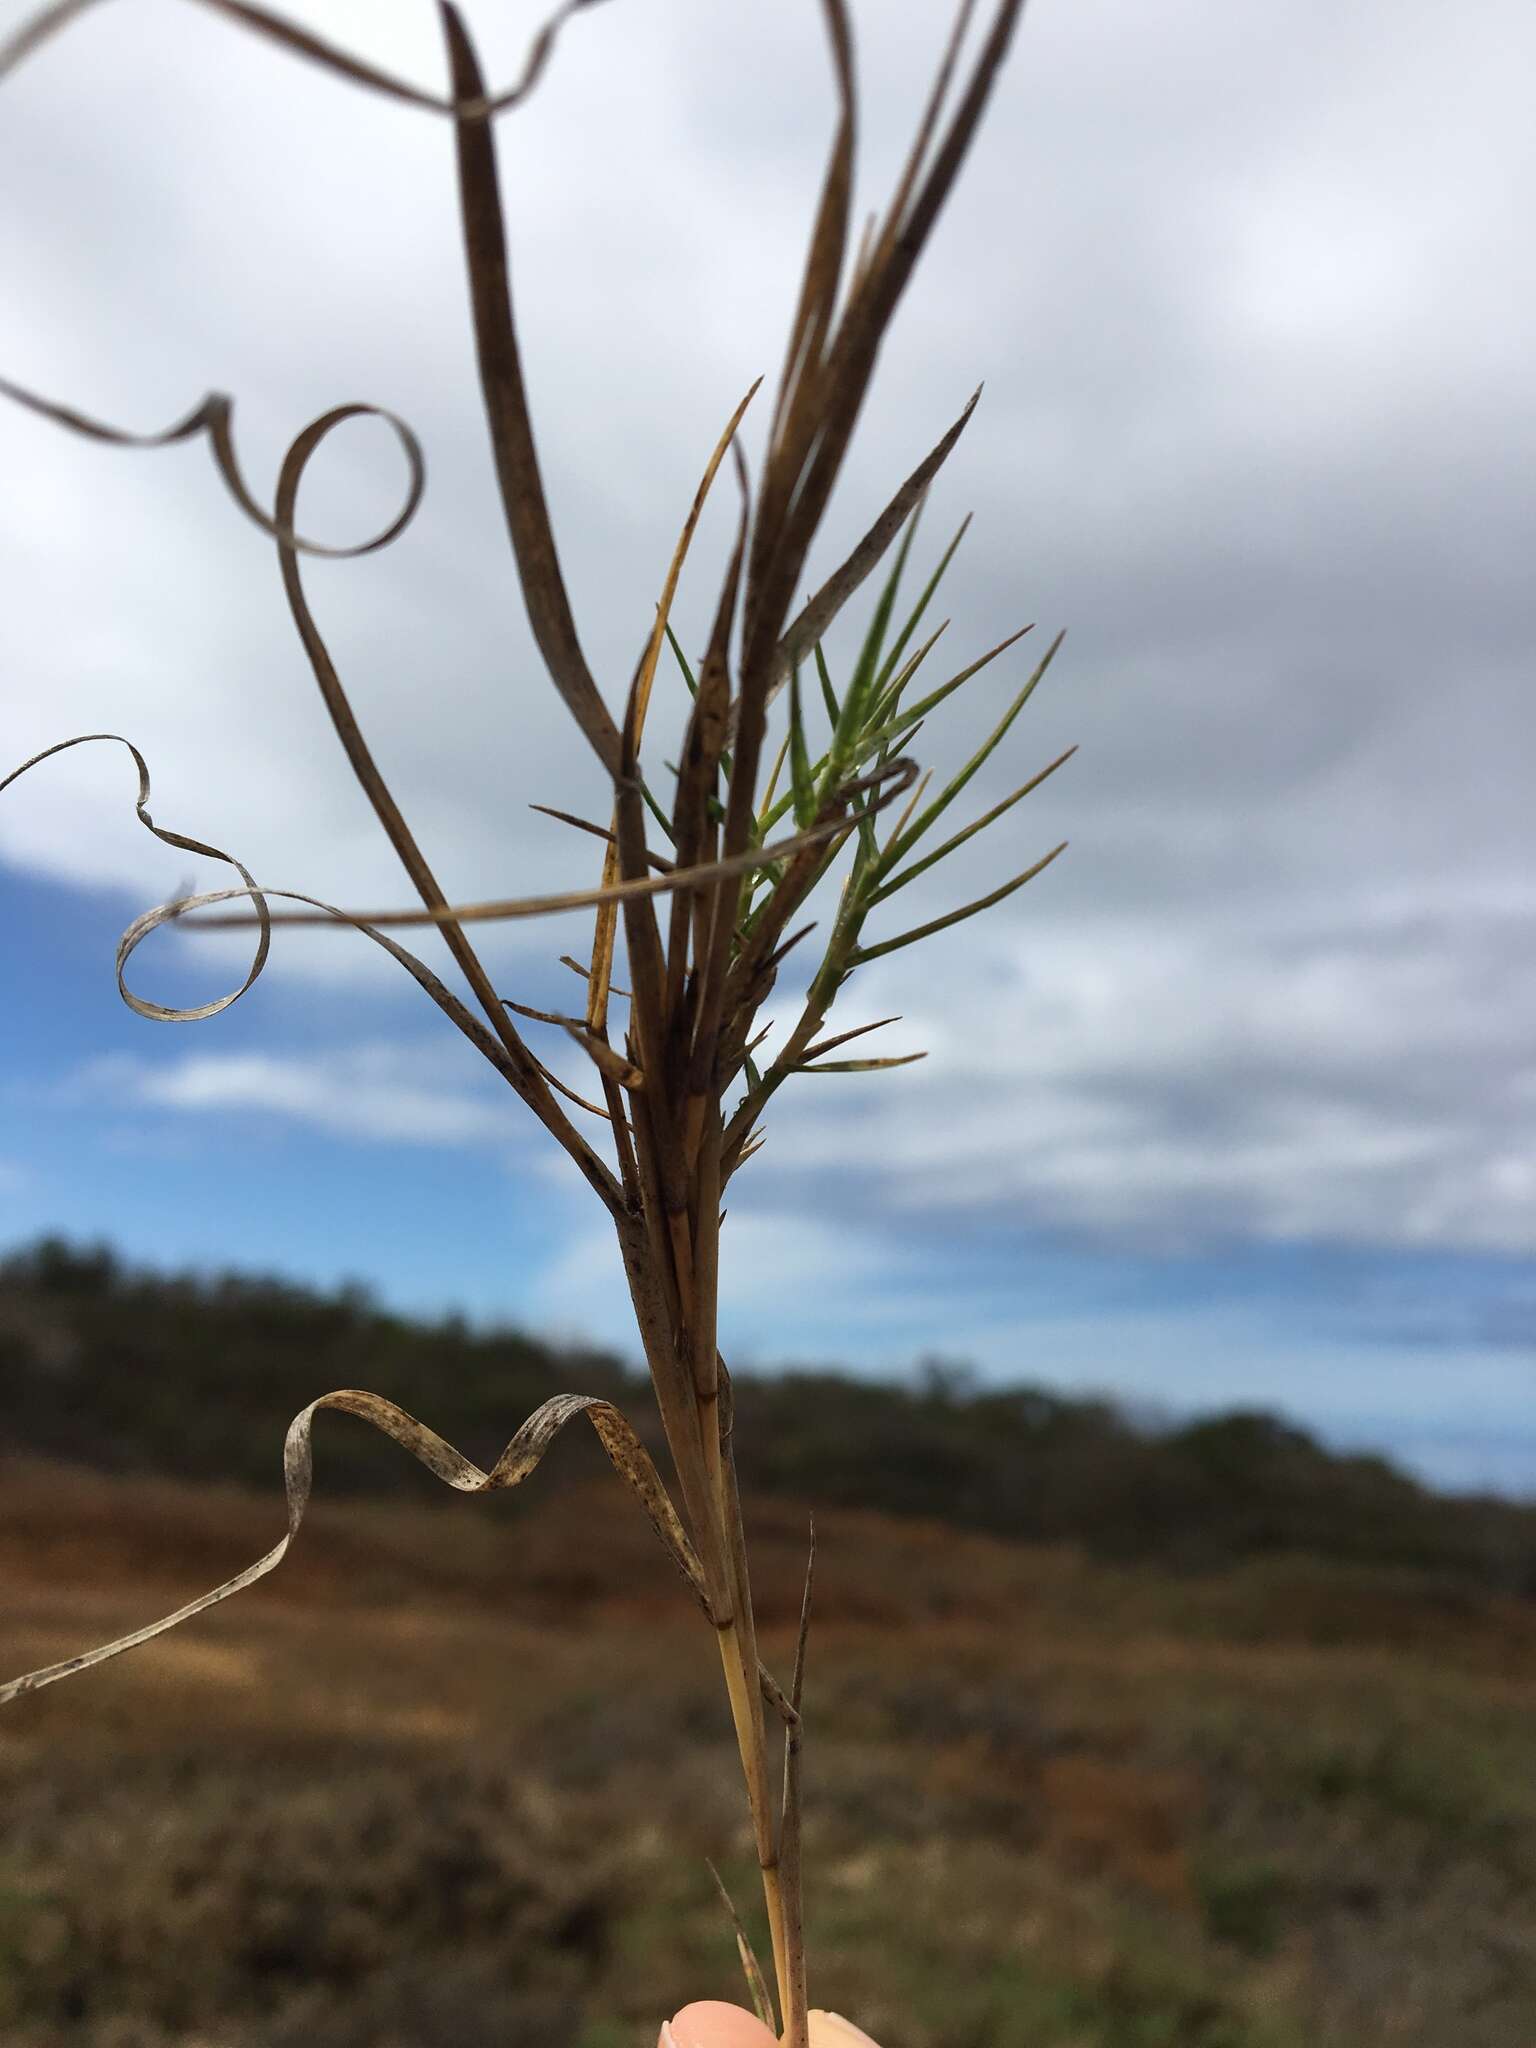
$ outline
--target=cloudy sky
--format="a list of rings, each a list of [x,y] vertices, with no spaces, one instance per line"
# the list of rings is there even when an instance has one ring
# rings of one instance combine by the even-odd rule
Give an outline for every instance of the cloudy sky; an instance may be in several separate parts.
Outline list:
[[[1070,629],[1062,657],[974,792],[976,811],[1075,740],[1082,751],[1048,787],[904,898],[917,922],[1069,837],[1069,855],[995,913],[870,967],[849,993],[850,1021],[900,1011],[890,1047],[931,1056],[899,1074],[804,1081],[731,1196],[725,1326],[738,1361],[823,1360],[900,1373],[936,1350],[1000,1377],[1117,1391],[1163,1407],[1276,1404],[1340,1441],[1383,1446],[1445,1482],[1536,1489],[1536,1017],[1532,514],[1536,510],[1535,15],[1519,0],[1303,0],[1281,11],[1211,0],[1035,0],[977,151],[899,318],[824,540],[826,567],[984,379],[983,403],[934,492],[917,549],[931,561],[967,511],[975,520],[942,594],[950,670],[1027,620]],[[33,57],[0,91],[0,374],[137,431],[169,424],[211,387],[234,392],[242,459],[264,493],[288,440],[319,410],[358,397],[405,413],[428,448],[428,498],[406,537],[380,556],[310,568],[308,586],[374,748],[451,894],[500,895],[586,880],[589,848],[527,805],[602,808],[594,771],[539,669],[522,621],[477,414],[445,122],[342,86],[184,0],[112,0]],[[51,762],[1,797],[0,1238],[105,1233],[138,1257],[366,1278],[387,1298],[626,1343],[615,1257],[587,1188],[413,986],[360,939],[293,931],[247,999],[208,1024],[156,1027],[120,1009],[110,967],[117,933],[142,907],[228,873],[165,850],[134,825],[128,756],[101,746]],[[573,20],[538,95],[500,126],[521,330],[550,494],[588,659],[618,701],[703,457],[746,384],[778,363],[832,111],[817,7],[615,0]],[[202,448],[120,453],[0,411],[0,768],[76,731],[122,731],[150,757],[159,820],[233,851],[265,881],[358,905],[408,897],[337,749],[287,619],[272,546],[227,503]],[[943,29],[942,7],[857,7],[866,108],[861,199],[886,192]],[[392,516],[401,463],[382,431],[342,429],[305,485],[308,530],[351,539]],[[434,89],[444,73],[429,0],[307,0],[292,16]],[[500,985],[536,1004],[568,1000],[584,923],[566,918],[488,940]],[[240,938],[163,935],[133,963],[146,994],[197,1001],[240,979]],[[968,689],[926,758],[959,758],[1034,660],[1028,638]],[[515,75],[538,14],[519,0],[470,7],[492,78]],[[707,519],[676,614],[685,643],[702,640],[726,532]],[[31,10],[0,0],[0,33]]]

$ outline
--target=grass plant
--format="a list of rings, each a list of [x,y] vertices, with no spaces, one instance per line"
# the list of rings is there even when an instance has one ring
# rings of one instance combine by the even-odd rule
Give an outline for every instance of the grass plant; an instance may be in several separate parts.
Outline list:
[[[1020,638],[1015,634],[935,683],[931,608],[958,534],[914,598],[905,592],[919,513],[931,482],[963,434],[974,399],[894,493],[850,555],[794,610],[890,324],[974,137],[1022,14],[1022,0],[962,0],[891,200],[853,246],[851,200],[858,107],[852,29],[844,0],[821,0],[839,109],[755,482],[738,440],[761,380],[730,410],[678,535],[618,714],[590,671],[568,597],[537,455],[510,288],[494,124],[537,85],[563,24],[591,0],[568,0],[537,38],[520,81],[490,93],[461,13],[438,0],[452,93],[441,98],[384,74],[245,0],[198,1],[340,79],[448,119],[453,129],[465,260],[486,428],[528,621],[550,680],[612,785],[607,817],[552,816],[602,843],[598,882],[560,895],[452,904],[371,754],[304,587],[307,556],[371,554],[405,529],[421,497],[426,465],[410,426],[377,406],[343,403],[317,417],[290,445],[269,510],[243,480],[228,397],[215,393],[163,434],[134,435],[7,382],[0,391],[78,434],[141,448],[203,437],[238,507],[274,539],[286,602],[342,748],[419,900],[418,909],[359,912],[265,885],[235,857],[153,821],[148,766],[134,747],[140,820],[163,842],[233,866],[239,886],[178,898],[136,918],[118,945],[118,982],[131,1008],[154,1020],[211,1018],[251,987],[279,924],[342,921],[402,964],[565,1150],[611,1219],[670,1454],[671,1485],[613,1403],[569,1394],[541,1406],[486,1472],[396,1405],[352,1388],[320,1396],[294,1420],[285,1447],[288,1533],[249,1569],[157,1623],[14,1680],[0,1695],[10,1700],[143,1642],[261,1578],[285,1555],[310,1497],[312,1424],[322,1410],[352,1413],[386,1432],[453,1488],[473,1494],[516,1486],[566,1423],[583,1414],[643,1507],[716,1636],[743,1777],[772,1953],[771,1985],[757,1994],[792,2048],[805,2048],[807,2007],[799,1772],[809,1577],[791,1678],[776,1680],[760,1657],[732,1441],[731,1379],[718,1343],[723,1213],[731,1184],[762,1142],[760,1121],[778,1090],[809,1075],[885,1073],[922,1054],[869,1052],[871,1025],[829,1030],[836,1000],[860,967],[976,915],[1026,885],[1062,850],[1031,859],[972,901],[903,927],[893,898],[1004,817],[1068,757],[1041,766],[1000,802],[957,827],[959,800],[1005,738],[1059,649],[1059,635],[1032,664],[965,764],[935,792],[913,753],[921,729]],[[360,416],[378,419],[398,438],[410,471],[404,504],[382,531],[358,547],[329,547],[300,529],[299,498],[308,467],[337,425]],[[476,951],[477,924],[582,908],[594,913],[580,1004],[554,1012],[507,998]],[[237,990],[193,1009],[170,1009],[129,988],[127,963],[152,931],[178,920],[254,927],[254,959]],[[673,600],[708,495],[729,468],[740,506],[702,657],[690,663],[672,621]],[[829,629],[890,557],[854,661],[838,676],[826,650]],[[90,0],[58,0],[0,50],[0,77],[40,51]],[[786,957],[819,931],[795,1020],[764,1049]],[[683,732],[655,749],[649,733],[662,663],[675,667],[687,694]],[[535,1049],[522,1024],[573,1039],[591,1064],[590,1083],[574,1090]],[[449,949],[455,987],[393,935],[408,925],[432,927]],[[840,888],[830,921],[811,918],[812,899],[833,882]],[[13,771],[17,776],[96,734],[67,738]]]

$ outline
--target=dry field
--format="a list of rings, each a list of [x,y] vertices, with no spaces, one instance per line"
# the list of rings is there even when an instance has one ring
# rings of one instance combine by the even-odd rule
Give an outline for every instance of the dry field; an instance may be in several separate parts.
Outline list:
[[[1291,1562],[1184,1580],[872,1516],[824,1517],[808,1740],[813,1997],[855,2015],[891,2048],[1528,2048],[1536,2041],[1536,1608],[1417,1578]],[[27,2048],[646,2048],[661,2014],[689,1997],[737,1994],[733,1944],[704,1865],[712,1856],[744,1903],[753,1889],[712,1645],[646,1527],[614,1487],[567,1468],[492,1503],[328,1505],[320,1498],[294,1558],[266,1585],[131,1658],[16,1704],[0,1720],[0,2041]],[[256,1556],[281,1529],[279,1499],[10,1464],[0,1494],[0,1661],[9,1675],[163,1612]],[[777,1505],[753,1517],[770,1658],[782,1659],[801,1568],[802,1518]]]

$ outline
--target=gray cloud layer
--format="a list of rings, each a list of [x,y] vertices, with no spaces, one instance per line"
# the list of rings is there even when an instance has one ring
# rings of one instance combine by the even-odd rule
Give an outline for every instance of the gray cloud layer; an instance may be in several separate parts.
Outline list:
[[[832,1163],[856,1132],[922,1201],[978,1200],[1079,1231],[1529,1250],[1533,1240],[1531,653],[1536,151],[1527,107],[1536,19],[1516,0],[1450,13],[1419,0],[1316,1],[1269,16],[1199,0],[1149,11],[1103,1],[1035,8],[998,107],[899,329],[829,536],[828,557],[986,376],[987,396],[931,510],[930,543],[968,506],[978,517],[945,596],[955,663],[1031,616],[1073,628],[1062,663],[975,794],[978,807],[1075,739],[1073,767],[912,899],[929,915],[1070,833],[1069,859],[996,916],[946,940],[934,967],[898,954],[877,989],[932,1034],[926,1069],[793,1105],[771,1152]],[[253,477],[312,412],[353,395],[400,407],[424,432],[434,472],[420,523],[389,555],[310,574],[367,727],[452,890],[469,895],[553,885],[587,857],[523,808],[530,798],[594,805],[597,781],[530,655],[477,428],[444,126],[317,78],[190,8],[121,3],[86,22],[5,87],[0,135],[0,368],[125,426],[168,422],[210,383],[233,389]],[[749,377],[775,366],[831,107],[815,7],[734,11],[618,0],[573,24],[538,100],[503,125],[517,280],[546,464],[588,652],[617,696],[704,452]],[[283,616],[271,548],[224,505],[199,453],[118,455],[0,415],[5,752],[101,723],[128,729],[156,763],[162,816],[232,847],[264,877],[356,902],[402,894],[368,811],[349,785]],[[129,822],[122,764],[71,760],[0,806],[0,856],[71,880],[162,893],[184,878]],[[909,10],[862,9],[870,200],[890,173],[932,48]],[[396,489],[392,452],[351,428],[316,468],[310,526],[360,532]],[[293,11],[372,56],[438,78],[429,7],[315,3]],[[347,945],[296,937],[276,970],[332,983],[371,971]],[[979,682],[949,751],[971,742],[1028,660],[1029,643]],[[515,71],[530,18],[482,7],[491,71]],[[707,526],[681,615],[698,637],[724,516]],[[565,929],[499,940],[508,961],[571,943]]]

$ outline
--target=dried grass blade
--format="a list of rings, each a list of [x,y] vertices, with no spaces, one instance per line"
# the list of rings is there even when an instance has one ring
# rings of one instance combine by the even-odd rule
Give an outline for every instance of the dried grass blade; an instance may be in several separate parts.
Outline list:
[[[790,1694],[792,1718],[786,1721],[782,1804],[780,1824],[780,1858],[786,1902],[786,1961],[790,1988],[787,2002],[785,2048],[808,2048],[807,1992],[803,1918],[801,1765],[803,1742],[802,1703],[816,1560],[815,1519],[811,1520],[808,1556]]]
[[[731,1896],[713,1862],[706,1859],[706,1864],[734,1929],[743,1972],[757,2017],[772,2033],[777,2034],[778,2027],[766,1981],[744,1925]]]
[[[737,449],[736,466],[740,495],[737,532],[720,591],[679,767],[673,815],[674,839],[680,862],[693,862],[717,849],[717,833],[712,810],[721,761],[727,743],[730,698],[729,649],[746,546],[751,501],[743,459]],[[709,1015],[712,985],[723,974],[737,891],[725,884],[710,897],[673,898],[668,960],[668,1026],[675,1032],[682,1030],[680,1009],[689,948],[690,925],[695,926],[695,964],[702,977],[698,1008]]]
[[[570,955],[561,955],[558,963],[564,965],[584,980],[590,980],[590,969],[584,966]],[[611,993],[627,1000],[631,991],[611,984]]]
[[[565,21],[599,0],[567,0],[546,22],[535,37],[521,75],[513,85],[494,94],[453,100],[424,90],[355,57],[295,23],[244,0],[198,0],[202,6],[346,80],[385,97],[424,110],[475,120],[491,118],[518,105],[538,82]],[[32,17],[0,49],[0,79],[94,4],[97,0],[58,0]]]
[[[570,1036],[589,1056],[605,1080],[635,1095],[647,1092],[647,1075],[633,1061],[603,1038],[578,1025],[567,1026]]]
[[[529,808],[611,845],[615,843],[615,835],[610,829],[562,810],[539,803],[530,803]],[[647,863],[658,872],[670,872],[676,863],[646,848]]]
[[[513,317],[508,260],[493,129],[488,121],[460,117],[456,123],[460,203],[481,388],[497,477],[530,625],[553,682],[579,727],[610,774],[619,773],[621,738],[582,654],[561,570],[532,432]],[[460,102],[484,98],[484,85],[475,51],[456,7],[448,0],[438,0],[455,97]]]
[[[512,1063],[518,1093],[580,1167],[585,1177],[610,1206],[622,1195],[617,1181],[560,1109],[530,1053],[512,1025],[475,950],[454,917],[434,873],[418,845],[366,743],[337,670],[306,598],[298,551],[279,538],[278,547],[282,580],[294,623],[335,730],[353,771],[411,880]],[[332,430],[356,411],[342,406],[320,416],[299,434],[286,454],[280,473],[275,505],[280,523],[290,527],[307,465]],[[372,925],[372,919],[350,919],[355,923]]]
[[[707,462],[674,549],[657,609],[655,622],[642,658],[636,745],[637,752],[648,711],[654,676],[662,645],[671,637],[670,614],[677,587],[704,507],[723,458],[734,443],[741,421],[762,383],[761,376],[754,381],[736,407],[718,439]]]
[[[895,293],[899,295],[946,199],[984,111],[1024,9],[1024,0],[1000,0],[990,32],[972,69],[971,78],[916,200],[899,223],[893,220],[888,231]],[[946,85],[951,59],[947,52],[941,77]]]
[[[852,1028],[831,1037],[820,1040],[808,1046],[802,1057],[804,1062],[809,1062],[850,1041],[901,1020],[899,1016],[894,1015]]]
[[[583,1096],[564,1082],[547,1064],[536,1055],[532,1055],[536,1068],[546,1083],[554,1092],[605,1122],[615,1122],[609,1110]]]
[[[25,21],[0,47],[0,78],[4,77],[75,18],[87,12],[98,0],[55,0],[55,4],[41,9]]]
[[[631,1091],[644,1090],[646,1083],[644,1073],[610,1045],[607,1039],[594,1034],[584,1019],[536,1008],[504,997],[502,1003],[518,1015],[563,1029],[588,1055],[606,1078]],[[541,1068],[549,1079],[548,1069]],[[593,1107],[583,1101],[583,1107]]]
[[[809,1521],[809,1545],[790,1695],[790,1705],[797,1715],[801,1712],[817,1552],[814,1515]]]
[[[814,1064],[804,1061],[795,1064],[789,1071],[801,1073],[846,1074],[879,1071],[915,1063],[927,1057],[927,1052],[918,1052],[911,1055],[839,1061],[824,1061]],[[978,905],[974,908],[982,908],[986,905]]]
[[[505,1007],[530,1020],[546,1023],[567,1030],[582,1031],[586,1028],[583,1021],[563,1013],[549,1011],[522,1003],[504,996],[501,1000]]]
[[[661,1078],[665,1072],[665,964],[655,906],[649,893],[635,894],[628,884],[655,879],[666,882],[672,877],[649,878],[644,873],[644,819],[630,741],[635,726],[636,692],[632,687],[625,729],[623,768],[615,783],[616,852],[624,880],[616,886],[627,893],[609,899],[622,909],[632,990],[630,1030],[638,1045],[641,1063],[648,1073]],[[683,1203],[681,1159],[677,1133],[669,1107],[658,1088],[653,1097],[650,1125],[659,1149],[668,1214],[675,1217]]]
[[[906,480],[846,560],[808,602],[781,638],[770,675],[769,702],[781,688],[788,674],[823,637],[837,616],[880,562],[965,429],[981,395],[979,386],[956,421]]]
[[[337,922],[357,931],[394,958],[521,1096],[525,1071],[509,1054],[505,1046],[421,960],[385,933],[342,909],[300,892],[253,888],[225,894],[255,894],[258,901],[279,900],[303,903],[313,912],[312,923]],[[139,1014],[156,1021],[197,1021],[230,1005],[255,977],[253,972],[239,991],[202,1008],[174,1010],[146,1002],[126,989],[124,978],[128,959],[155,930],[178,919],[191,899],[183,899],[148,910],[133,921],[119,939],[116,956],[117,982],[126,1002]],[[176,841],[192,850],[201,850],[192,842]],[[525,1059],[531,1063],[533,1056],[524,1048]]]
[[[667,875],[624,880],[602,888],[433,908],[316,914],[302,913],[273,916],[273,925],[312,925],[324,923],[331,914],[344,915],[349,921],[381,928],[515,920],[592,907],[602,902],[665,894],[673,890],[703,887],[824,845],[853,829],[854,821],[841,815],[785,839],[693,867],[676,867]],[[915,763],[897,758],[850,782],[836,795],[845,803],[868,791],[875,791],[873,808],[877,812],[911,787],[916,778]],[[254,888],[208,892],[181,900],[171,908],[173,915],[230,902],[258,893]],[[198,920],[199,929],[245,928],[255,920],[249,915],[227,914]]]
[[[897,187],[890,203],[879,246],[883,254],[886,245],[896,235],[927,153],[952,80],[964,38],[974,11],[975,0],[960,0],[951,32]]]
[[[571,1022],[565,1026],[570,1036],[588,1055],[605,1079],[632,1093],[644,1093],[647,1088],[647,1078],[642,1070],[604,1038],[593,1033],[581,1023]]]
[[[873,260],[837,328],[818,382],[818,413],[815,437],[806,440],[792,503],[787,496],[770,544],[754,552],[754,580],[749,596],[747,645],[743,666],[743,730],[748,739],[759,744],[750,694],[772,663],[779,624],[837,479],[861,409],[883,336],[968,147],[1022,9],[1023,0],[1000,0],[997,18],[973,70],[972,77],[925,182],[894,239]]]
[[[206,434],[217,470],[238,507],[261,530],[299,553],[329,559],[352,559],[375,552],[396,539],[414,517],[425,487],[425,462],[420,445],[408,423],[385,408],[361,403],[348,404],[325,416],[332,426],[350,418],[377,418],[394,432],[406,458],[409,474],[407,492],[401,509],[385,527],[366,541],[350,545],[330,545],[303,537],[280,515],[275,518],[258,504],[245,482],[234,447],[232,427],[233,400],[224,393],[210,393],[185,417],[159,433],[139,434],[119,429],[38,395],[8,379],[0,378],[0,395],[80,436],[113,446],[137,449],[153,449],[177,445]]]
[[[851,32],[845,0],[822,0],[830,38],[839,106],[838,125],[809,248],[801,296],[792,330],[774,414],[770,450],[755,516],[744,609],[743,645],[730,792],[723,843],[726,854],[741,853],[750,842],[773,656],[821,506],[814,508],[808,528],[796,508],[807,460],[826,428],[823,366],[824,336],[830,332],[841,276],[851,194],[856,105]]]
[[[792,1977],[786,1975],[787,1945],[781,1922],[789,1903],[783,1897],[775,1816],[772,1810],[763,1709],[766,1677],[757,1650],[756,1627],[734,1449],[734,1397],[730,1374],[717,1353],[715,1363],[718,1409],[719,1481],[729,1585],[735,1608],[735,1629],[730,1643],[723,1635],[720,1642],[736,1723],[758,1856],[771,1915],[780,1921],[774,1944],[781,2007],[788,2017],[794,2004]]]
[[[800,296],[791,328],[770,435],[773,470],[781,469],[777,457],[803,419],[805,394],[816,385],[826,336],[830,329],[843,263],[852,191],[857,112],[851,27],[843,0],[822,0],[829,35],[838,100],[838,122],[808,246]],[[786,464],[776,495],[791,488],[800,463]]]
[[[283,1455],[288,1528],[281,1540],[244,1571],[164,1618],[94,1650],[23,1675],[0,1687],[0,1705],[97,1665],[149,1641],[254,1584],[280,1565],[302,1526],[313,1484],[312,1436],[315,1416],[326,1410],[350,1413],[378,1428],[454,1490],[473,1495],[514,1488],[536,1468],[553,1439],[576,1415],[586,1415],[616,1471],[636,1495],[667,1551],[706,1614],[711,1613],[699,1560],[647,1451],[630,1424],[612,1404],[594,1397],[562,1394],[543,1404],[519,1429],[489,1472],[481,1469],[433,1431],[389,1401],[358,1389],[344,1389],[322,1396],[300,1412],[288,1428]]]
[[[814,920],[800,927],[773,950],[768,956],[764,964],[769,969],[775,971],[789,953],[817,928]]]
[[[671,608],[683,567],[716,474],[727,450],[733,445],[741,420],[762,382],[759,378],[749,387],[720,434],[703,471],[671,557],[653,627],[631,685],[621,759],[623,768],[634,776],[647,800],[639,758],[661,646],[669,641],[688,675],[670,625]],[[617,902],[600,904],[593,939],[588,1021],[595,1032],[606,1028],[608,980],[611,976],[618,915]],[[602,882],[606,887],[619,880],[624,867],[617,837],[604,866]],[[677,847],[681,830],[681,807],[669,823],[650,799]],[[733,607],[737,568],[733,565],[726,579]],[[696,858],[697,843],[688,852],[679,847],[680,859]],[[689,676],[689,684],[697,703],[698,689]],[[615,806],[615,834],[618,827],[618,810]]]
[[[588,977],[588,1000],[587,1023],[593,1034],[606,1034],[607,1027],[618,922],[617,902],[613,892],[620,886],[620,858],[616,829],[609,839],[602,866]]]

